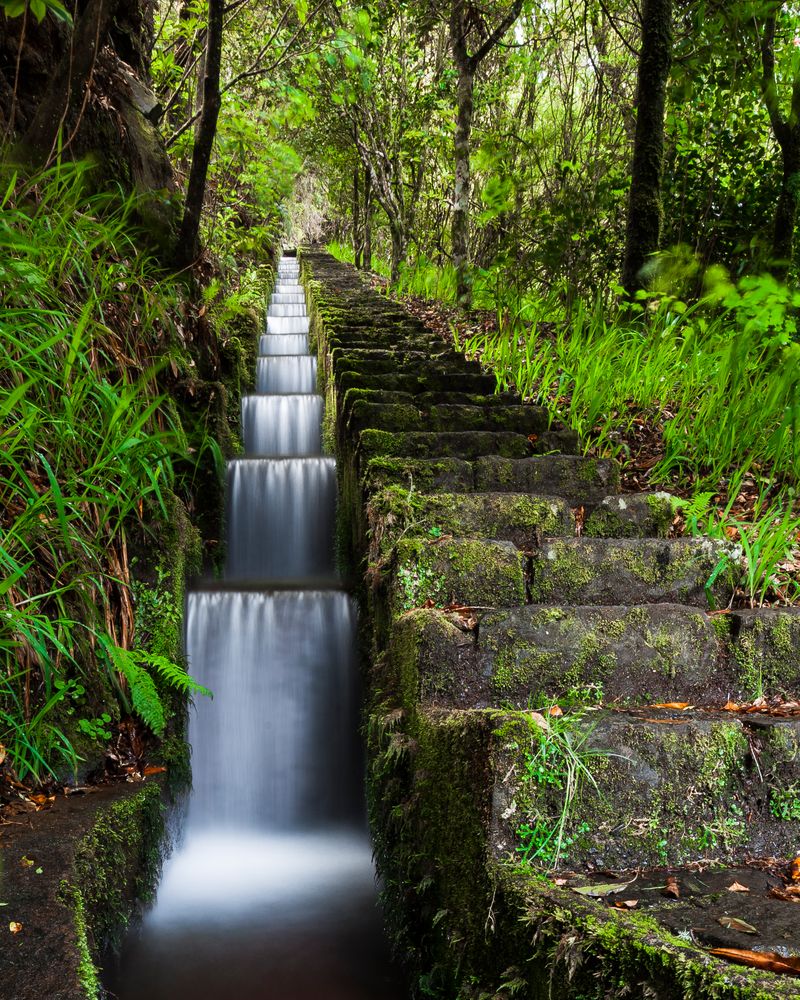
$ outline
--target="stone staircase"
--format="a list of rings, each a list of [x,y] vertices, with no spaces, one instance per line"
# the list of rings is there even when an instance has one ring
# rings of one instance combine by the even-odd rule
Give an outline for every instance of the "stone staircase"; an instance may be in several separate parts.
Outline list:
[[[326,398],[325,440],[337,454],[340,479],[339,557],[361,599],[367,711],[369,809],[394,939],[410,965],[420,997],[755,997],[799,995],[796,979],[730,963],[708,953],[714,947],[800,955],[800,909],[770,893],[792,884],[787,865],[800,851],[800,714],[735,710],[763,694],[791,698],[800,691],[800,614],[788,609],[727,611],[736,581],[719,541],[667,537],[673,514],[666,494],[621,494],[614,462],[583,457],[576,436],[512,394],[493,395],[494,381],[395,304],[367,288],[355,271],[320,251],[304,250],[300,263],[311,311],[310,340],[317,348],[319,385]]]

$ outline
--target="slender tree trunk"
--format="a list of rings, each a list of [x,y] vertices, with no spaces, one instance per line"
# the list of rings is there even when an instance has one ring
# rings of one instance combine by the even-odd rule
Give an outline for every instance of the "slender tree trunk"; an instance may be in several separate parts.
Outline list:
[[[366,166],[365,170],[364,187],[364,228],[363,257],[362,266],[365,271],[371,271],[372,261],[372,229],[371,225],[372,207],[372,174],[370,168]]]
[[[773,231],[772,259],[770,265],[770,271],[778,280],[785,281],[793,265],[795,229],[800,198],[800,69],[796,70],[792,81],[791,102],[789,117],[785,118],[780,105],[776,81],[774,48],[776,25],[776,13],[772,13],[765,20],[761,42],[762,80],[762,97],[768,112],[774,136],[781,150],[782,164],[781,188],[776,207]]]
[[[458,75],[457,84],[457,116],[454,147],[455,161],[455,175],[452,229],[452,252],[457,284],[457,305],[467,311],[472,305],[472,277],[470,263],[470,207],[471,187],[470,164],[470,145],[473,114],[474,74],[468,60],[456,57]]]
[[[55,70],[45,93],[19,145],[18,154],[25,161],[40,166],[48,162],[57,144],[59,132],[63,124],[70,121],[71,115],[84,102],[99,52],[105,43],[114,13],[120,0],[88,0],[74,27],[70,45]]]
[[[358,165],[356,164],[353,171],[352,208],[352,239],[354,255],[354,263],[357,268],[361,268],[362,264],[362,251],[363,245],[362,241],[360,215],[361,202]]]
[[[781,146],[783,166],[781,187],[776,208],[773,233],[772,261],[771,270],[776,278],[785,281],[793,265],[794,253],[794,241],[800,195],[800,124],[793,127],[787,127],[785,141]]]
[[[406,235],[404,230],[399,223],[390,223],[391,241],[392,245],[391,264],[391,279],[394,283],[399,277],[399,271],[400,265],[405,261],[406,247]]]
[[[196,135],[183,216],[176,244],[175,262],[179,270],[188,267],[196,257],[201,216],[205,195],[207,177],[221,103],[220,82],[223,34],[224,0],[208,0],[208,27],[205,58],[205,74],[203,82],[203,104]]]
[[[659,249],[663,216],[661,189],[664,154],[664,119],[667,84],[672,58],[672,0],[644,0],[642,12],[642,38],[639,58],[636,103],[637,108],[631,183],[629,198],[625,250],[622,274],[622,283],[630,295],[643,286],[642,270],[648,258]]]

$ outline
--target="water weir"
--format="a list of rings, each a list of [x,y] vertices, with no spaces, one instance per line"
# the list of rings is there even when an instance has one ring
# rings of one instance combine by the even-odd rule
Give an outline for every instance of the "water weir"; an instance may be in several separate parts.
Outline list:
[[[184,642],[192,673],[214,691],[214,700],[197,704],[188,731],[193,749],[193,786],[183,844],[168,863],[156,903],[127,949],[110,989],[123,1000],[250,1000],[399,1000],[404,994],[383,938],[363,808],[354,652],[355,608],[336,578],[333,553],[336,482],[334,459],[321,455],[322,398],[314,393],[315,360],[308,355],[308,319],[296,259],[283,257],[259,351],[257,393],[243,398],[245,457],[229,462],[227,477],[227,562],[224,582],[188,595]]]

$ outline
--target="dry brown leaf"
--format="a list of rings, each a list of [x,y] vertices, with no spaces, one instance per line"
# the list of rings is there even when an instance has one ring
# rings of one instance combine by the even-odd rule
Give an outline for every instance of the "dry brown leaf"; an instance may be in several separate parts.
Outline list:
[[[679,710],[684,711],[693,707],[690,703],[684,702],[670,702],[666,703],[659,703],[651,705],[650,708],[662,709]]]
[[[145,767],[143,772],[145,776],[157,774],[166,772],[167,768],[164,766],[149,765]]]
[[[791,882],[800,882],[800,856],[797,856],[790,864],[788,873],[788,877]]]
[[[734,701],[728,700],[722,708],[723,711],[728,711],[737,712],[741,710],[741,706]]]
[[[726,959],[732,962],[781,974],[800,975],[800,956],[792,956],[786,957],[774,952],[760,952],[743,949],[721,948],[709,949],[709,954]]]
[[[549,731],[549,724],[547,720],[540,712],[532,711],[528,715],[535,724],[545,731]]]
[[[633,909],[638,906],[639,900],[637,899],[629,899],[627,900],[618,900],[613,902],[614,908],[627,909]]]
[[[564,714],[562,709],[557,705],[553,705],[546,709],[546,715],[552,717],[560,717]]]
[[[661,894],[666,897],[673,898],[680,898],[680,889],[678,881],[675,876],[669,875],[666,879],[666,883]]]
[[[734,892],[739,893],[746,892],[750,892],[750,888],[742,884],[735,880],[728,888],[728,892]]]
[[[754,935],[760,934],[754,926],[739,918],[724,915],[716,919],[718,923],[725,928],[739,932]]]
[[[769,896],[782,901],[789,902],[800,903],[800,886],[796,885],[795,886],[779,887],[772,887],[769,891]]]
[[[22,923],[17,921],[11,921],[9,924],[9,931],[13,934],[17,934],[21,932],[23,928]]]

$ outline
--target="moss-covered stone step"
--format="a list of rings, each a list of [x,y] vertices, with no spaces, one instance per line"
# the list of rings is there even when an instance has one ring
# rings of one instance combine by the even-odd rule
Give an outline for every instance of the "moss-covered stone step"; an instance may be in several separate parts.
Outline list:
[[[424,370],[414,373],[399,373],[395,371],[386,371],[379,373],[363,373],[340,366],[337,370],[337,389],[341,395],[350,389],[370,389],[406,392],[414,395],[429,392],[445,392],[454,391],[484,395],[493,392],[497,381],[493,376],[468,373],[455,376],[449,373],[445,374]]]
[[[424,492],[469,492],[473,490],[473,467],[471,463],[460,458],[444,457],[436,459],[410,459],[402,457],[377,457],[366,462],[362,480],[365,492],[369,494],[393,486],[400,486],[409,491]]]
[[[397,376],[415,376],[427,379],[433,376],[446,376],[454,388],[464,377],[480,377],[480,369],[465,363],[461,365],[448,356],[445,360],[438,356],[414,355],[407,355],[402,358],[380,357],[356,357],[351,353],[327,359],[327,370],[333,373],[338,384],[344,373],[353,372],[366,377]]]
[[[368,514],[372,559],[383,557],[400,537],[438,537],[454,535],[512,541],[518,548],[529,549],[544,535],[575,535],[575,521],[569,505],[560,498],[535,497],[524,494],[478,494],[450,493],[434,494],[416,493],[403,486],[395,486],[369,495]]]
[[[557,431],[544,431],[535,443],[526,436],[509,432],[477,431],[469,432],[428,432],[416,431],[397,433],[382,430],[368,429],[359,434],[358,452],[362,464],[377,456],[419,458],[434,458],[453,457],[470,460],[487,455],[503,455],[519,457],[530,455],[538,448],[548,449],[577,447],[577,443],[569,431],[563,436]]]
[[[470,361],[443,346],[441,350],[409,350],[398,347],[332,347],[328,353],[330,364],[335,371],[343,364],[352,364],[359,371],[364,365],[376,365],[390,363],[394,369],[413,368],[424,369],[433,364],[447,366],[450,371],[479,374],[481,369],[477,362]]]
[[[354,402],[350,408],[347,430],[352,435],[368,428],[392,431],[412,431],[416,430],[465,432],[475,430],[506,431],[526,435],[539,435],[548,431],[550,422],[548,413],[544,408],[531,406],[492,406],[488,407],[452,404],[436,404],[425,410],[415,404],[398,402],[376,403],[361,399]]]
[[[503,408],[521,405],[520,398],[510,393],[490,395],[456,391],[426,391],[418,393],[403,391],[368,388],[348,388],[337,395],[342,414],[346,419],[350,414],[354,405],[361,401],[372,404],[413,406],[425,413],[438,404],[463,405],[482,407]]]
[[[475,489],[486,492],[505,491],[561,496],[579,503],[599,503],[607,496],[616,492],[620,484],[619,465],[612,459],[598,459],[572,454],[542,458],[528,458],[523,461],[515,461],[516,456],[507,457],[496,454],[482,456],[475,464],[474,477]]]
[[[705,607],[711,602],[718,607],[725,607],[732,597],[736,579],[734,567],[728,563],[731,547],[725,543],[704,539],[676,539],[672,540],[575,538],[545,540],[533,555],[530,591],[533,603],[618,605],[673,602]]]
[[[490,608],[524,604],[526,600],[526,558],[511,542],[466,538],[443,539],[404,538],[397,543],[389,570],[387,602],[390,613],[398,613],[429,604],[442,606],[454,603]]]
[[[625,538],[650,537],[667,537],[674,519],[673,501],[671,495],[665,492],[616,495],[604,497],[591,511],[586,517],[583,527],[583,534],[588,537]]]
[[[747,682],[745,689],[749,697],[782,695],[795,698],[800,696],[800,608],[785,607],[735,611],[728,615],[715,619],[717,629],[726,641],[737,672]]]
[[[634,712],[597,711],[547,719],[525,711],[494,718],[492,757],[492,848],[497,858],[519,859],[522,854],[532,867],[598,868],[625,869],[713,860],[730,864],[752,857],[794,857],[797,849],[797,821],[788,818],[800,811],[800,719],[751,719],[725,713],[679,713],[651,709]]]

